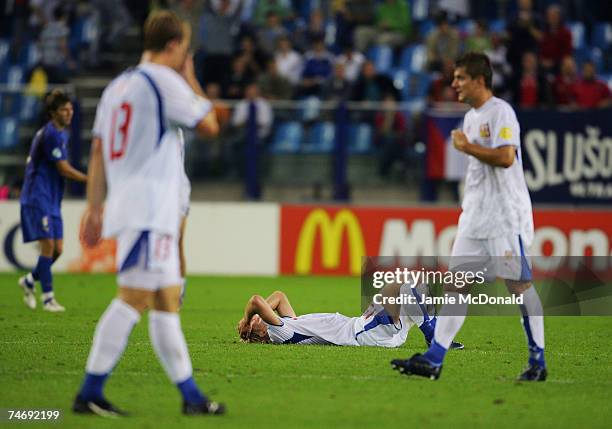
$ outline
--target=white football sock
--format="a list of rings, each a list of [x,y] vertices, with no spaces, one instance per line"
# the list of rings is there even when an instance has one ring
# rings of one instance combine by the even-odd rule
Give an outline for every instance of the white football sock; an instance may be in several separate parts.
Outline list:
[[[446,304],[442,307],[439,315],[437,319],[434,336],[434,340],[443,347],[448,350],[453,340],[463,324],[467,314],[468,306],[467,302],[460,303],[459,298],[460,294],[456,292],[446,292],[444,297],[455,297],[455,304]]]
[[[183,382],[192,375],[192,366],[184,336],[182,331],[179,317],[177,313],[173,313],[154,310],[149,311],[149,332],[151,341],[154,349],[158,357],[170,379],[174,383]]]
[[[533,285],[522,293],[523,297],[523,304],[521,308],[524,316],[528,316],[529,327],[533,340],[538,347],[544,349],[544,323],[543,310],[540,298]],[[521,319],[524,326],[525,320]],[[527,334],[527,329],[525,329],[525,330]]]
[[[125,349],[131,332],[136,323],[140,320],[140,314],[132,307],[120,299],[114,299],[108,307],[100,319],[96,327],[92,347],[87,361],[86,370],[89,374],[99,375],[108,374],[116,364]]]

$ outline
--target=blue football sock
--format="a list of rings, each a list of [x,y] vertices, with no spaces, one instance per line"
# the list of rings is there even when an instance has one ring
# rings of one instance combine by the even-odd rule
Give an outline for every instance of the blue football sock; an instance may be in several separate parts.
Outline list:
[[[200,405],[207,401],[206,396],[202,394],[202,393],[194,381],[193,377],[189,377],[188,379],[180,383],[177,383],[177,387],[178,387],[185,402],[196,405]]]
[[[419,328],[422,332],[427,342],[430,343],[432,342],[434,336],[435,326],[435,319],[431,320],[425,320],[419,327]]]
[[[423,356],[428,360],[435,366],[440,366],[444,359],[447,349],[446,349],[434,340],[428,350]]]
[[[542,367],[546,367],[544,356],[544,349],[540,347],[536,344],[532,334],[531,325],[530,326],[529,316],[523,316],[523,326],[528,340],[529,358],[529,365],[538,365]]]
[[[103,388],[106,380],[109,374],[97,375],[86,373],[86,376],[81,387],[79,394],[82,400],[88,401],[95,400],[99,400],[104,398],[103,393]]]
[[[53,262],[52,258],[45,257],[40,255],[38,259],[37,265],[34,271],[37,272],[38,278],[40,281],[43,294],[44,293],[48,293],[53,291],[52,282],[52,278],[51,267]]]

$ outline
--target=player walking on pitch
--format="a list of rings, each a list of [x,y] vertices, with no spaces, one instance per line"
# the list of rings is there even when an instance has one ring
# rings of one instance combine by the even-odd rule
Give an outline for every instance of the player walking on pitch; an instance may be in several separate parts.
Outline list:
[[[88,207],[83,229],[83,238],[88,245],[96,244],[101,236],[117,238],[118,297],[112,301],[98,323],[86,367],[86,375],[72,407],[75,412],[114,416],[126,414],[105,400],[103,385],[125,349],[131,331],[145,309],[149,309],[149,334],[154,349],[164,369],[183,397],[183,414],[223,414],[224,406],[208,399],[200,390],[193,379],[191,362],[178,315],[181,288],[178,249],[181,174],[179,126],[191,127],[205,136],[218,134],[218,125],[210,102],[202,97],[202,91],[195,78],[192,61],[188,53],[191,28],[170,11],[158,11],[149,16],[144,26],[144,49],[151,52],[149,62],[128,70],[112,81],[105,90],[97,109],[89,170]],[[106,193],[106,202],[103,215],[102,208]]]
[[[528,252],[534,232],[531,202],[523,172],[520,142],[520,129],[515,113],[509,104],[493,95],[491,89],[492,72],[488,56],[481,54],[467,53],[456,62],[452,85],[458,94],[459,101],[469,104],[472,108],[466,113],[462,130],[453,130],[452,137],[454,146],[469,156],[462,209],[457,234],[452,250],[450,270],[461,270],[461,259],[468,257],[472,259],[492,260],[496,276],[505,280],[509,292],[524,299],[521,306],[522,320],[528,343],[529,353],[528,367],[518,378],[523,381],[545,381],[547,374],[544,353],[544,334],[543,311],[539,296],[531,283],[531,271]],[[444,357],[453,339],[461,328],[467,314],[468,304],[458,299],[460,294],[469,294],[469,288],[458,288],[445,286],[445,296],[455,300],[453,304],[443,306],[436,325],[433,342],[425,354],[416,354],[409,359],[391,361],[393,368],[403,373],[423,376],[435,379],[439,378]]]
[[[61,205],[64,189],[64,177],[86,183],[87,175],[73,168],[67,160],[67,150],[68,134],[66,128],[70,126],[73,114],[73,107],[69,97],[59,90],[53,90],[45,99],[45,106],[50,117],[49,122],[35,134],[27,160],[24,184],[20,199],[21,209],[21,226],[24,242],[39,241],[40,253],[35,269],[18,280],[24,292],[24,302],[31,310],[36,308],[34,285],[35,281],[41,282],[43,309],[52,312],[62,312],[66,309],[56,301],[54,294],[51,267],[63,252],[63,224],[61,214]]]

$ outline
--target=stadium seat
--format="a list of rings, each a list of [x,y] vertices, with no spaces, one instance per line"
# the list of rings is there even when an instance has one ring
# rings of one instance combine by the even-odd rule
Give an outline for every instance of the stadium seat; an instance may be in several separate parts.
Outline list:
[[[30,42],[22,48],[19,57],[19,64],[26,69],[30,68],[39,62],[41,54],[39,49],[36,43]]]
[[[426,59],[426,49],[424,45],[416,44],[418,45],[414,45],[408,46],[402,51],[400,58],[400,62],[399,67],[404,70],[408,71],[417,72],[423,71],[425,65]]]
[[[425,20],[419,23],[418,31],[419,33],[419,38],[424,41],[427,37],[433,30],[435,26],[434,22],[431,20]]]
[[[475,22],[472,20],[462,20],[458,22],[456,26],[461,36],[468,36],[473,34],[475,30]]]
[[[319,117],[321,108],[321,99],[315,96],[310,96],[299,101],[300,107],[300,116],[302,121],[309,122],[316,120]]]
[[[584,63],[588,61],[592,61],[595,65],[597,72],[603,72],[604,69],[603,54],[601,49],[597,47],[589,47],[585,46],[585,47],[575,50],[574,57],[578,66],[581,67]]]
[[[0,67],[4,66],[8,64],[8,56],[10,47],[10,43],[6,40],[4,39],[0,39]]]
[[[30,95],[23,95],[21,98],[19,108],[19,119],[25,122],[34,120],[38,116],[40,105],[38,98],[34,96]]]
[[[604,50],[612,48],[612,23],[604,22],[600,22],[595,24],[593,28],[592,39],[592,45]]]
[[[572,44],[574,49],[579,49],[584,47],[586,42],[585,41],[585,31],[584,24],[580,22],[572,22],[567,24],[570,30],[572,35]]]
[[[378,73],[385,73],[389,72],[393,64],[393,54],[392,50],[390,46],[382,45],[376,45],[369,49],[367,57],[373,62]]]
[[[306,138],[301,148],[303,153],[328,153],[332,151],[334,146],[335,132],[334,123],[325,121],[316,123],[306,134]]]
[[[490,20],[489,27],[490,33],[501,33],[505,31],[506,29],[506,21],[502,19],[496,19],[491,21]]]
[[[303,131],[302,126],[299,122],[293,121],[280,123],[277,128],[270,148],[272,153],[298,153],[303,137]]]
[[[13,90],[20,89],[23,82],[24,76],[24,72],[22,67],[17,65],[8,67],[2,74],[2,76],[0,79],[0,83],[6,84],[9,90]]]
[[[403,90],[401,92],[403,100],[408,101],[425,97],[427,94],[431,80],[430,74],[424,73],[415,72],[408,74]]]
[[[372,134],[373,134],[371,125],[364,123],[351,123],[349,127],[349,142],[348,147],[349,153],[362,154],[369,153],[372,149]]]
[[[0,118],[0,150],[4,150],[9,149],[17,145],[19,139],[18,136],[18,122],[16,118],[10,117]]]
[[[400,69],[395,69],[391,72],[391,76],[390,77],[392,78],[394,87],[401,93],[402,89],[403,90],[407,83],[408,75],[408,71],[402,68],[398,68]]]

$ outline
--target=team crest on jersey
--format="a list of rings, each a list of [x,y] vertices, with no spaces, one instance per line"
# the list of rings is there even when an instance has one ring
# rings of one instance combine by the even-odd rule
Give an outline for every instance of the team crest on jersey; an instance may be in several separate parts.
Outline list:
[[[42,227],[44,231],[48,232],[49,230],[49,221],[48,216],[44,216],[42,219]]]
[[[61,156],[62,154],[60,149],[58,148],[54,148],[52,152],[52,156],[57,159],[61,158]]]
[[[483,138],[490,138],[490,130],[487,122],[484,124],[480,125],[480,137]]]

